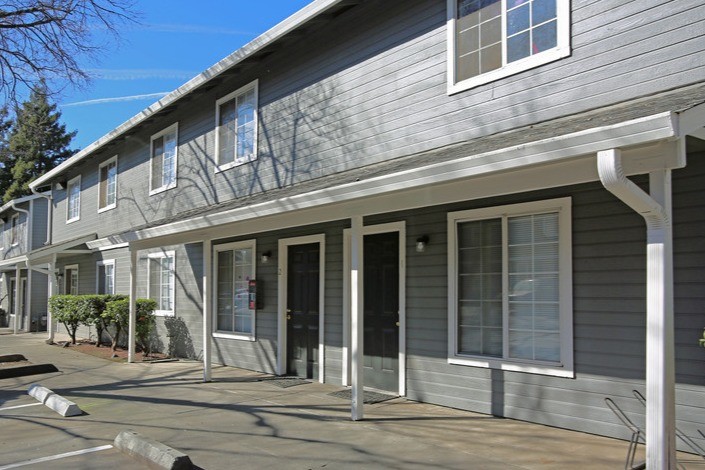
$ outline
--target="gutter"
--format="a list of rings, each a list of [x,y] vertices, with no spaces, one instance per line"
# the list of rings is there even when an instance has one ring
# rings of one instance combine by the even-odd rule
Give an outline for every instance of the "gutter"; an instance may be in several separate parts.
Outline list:
[[[597,163],[600,180],[606,189],[644,218],[647,229],[646,264],[646,399],[646,469],[676,469],[675,446],[675,371],[673,295],[673,256],[671,218],[671,168],[667,165],[661,169],[650,172],[650,195],[624,176],[620,149],[615,148],[597,152]]]

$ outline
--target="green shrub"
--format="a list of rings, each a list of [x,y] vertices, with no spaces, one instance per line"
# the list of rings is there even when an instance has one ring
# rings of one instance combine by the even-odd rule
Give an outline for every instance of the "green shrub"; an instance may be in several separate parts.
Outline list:
[[[87,310],[84,305],[79,306],[81,296],[71,295],[54,295],[49,299],[48,306],[53,318],[64,324],[71,338],[72,344],[76,344],[76,331],[81,324],[85,324],[87,320],[86,314]]]
[[[143,299],[145,298],[136,300],[136,340],[143,352],[148,356],[151,352],[151,347],[150,337],[155,325],[154,312],[158,306],[156,301],[152,299]]]

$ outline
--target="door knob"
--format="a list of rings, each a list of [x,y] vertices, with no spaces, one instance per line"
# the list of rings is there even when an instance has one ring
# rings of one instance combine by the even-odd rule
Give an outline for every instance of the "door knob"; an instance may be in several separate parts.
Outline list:
[[[291,315],[287,315],[287,320],[291,320]]]

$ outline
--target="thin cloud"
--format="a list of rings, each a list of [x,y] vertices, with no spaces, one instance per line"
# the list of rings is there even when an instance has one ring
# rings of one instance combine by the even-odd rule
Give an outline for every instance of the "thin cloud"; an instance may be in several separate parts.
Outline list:
[[[97,79],[117,81],[127,81],[153,79],[169,79],[188,80],[199,73],[187,70],[169,69],[90,69],[86,71],[92,76]]]
[[[163,97],[170,92],[158,92],[160,93],[155,93],[117,97],[96,99],[63,104],[60,107],[69,107],[84,106],[104,104],[142,100],[153,99],[158,99]]]
[[[228,35],[247,36],[254,36],[255,33],[248,31],[236,30],[225,28],[221,28],[204,25],[178,24],[148,24],[144,27],[149,30],[158,32],[175,33],[200,34]]]

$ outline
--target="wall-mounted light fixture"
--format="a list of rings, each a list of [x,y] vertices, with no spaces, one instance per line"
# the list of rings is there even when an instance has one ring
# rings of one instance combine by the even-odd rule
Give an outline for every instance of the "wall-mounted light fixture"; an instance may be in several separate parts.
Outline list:
[[[263,252],[261,255],[261,260],[262,264],[267,264],[272,256],[272,254],[271,250],[269,251]]]
[[[429,239],[428,235],[424,235],[416,239],[416,252],[420,253],[425,252],[427,244],[429,243]]]

